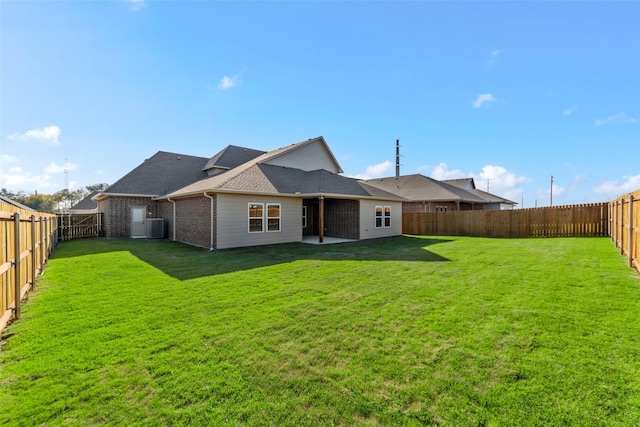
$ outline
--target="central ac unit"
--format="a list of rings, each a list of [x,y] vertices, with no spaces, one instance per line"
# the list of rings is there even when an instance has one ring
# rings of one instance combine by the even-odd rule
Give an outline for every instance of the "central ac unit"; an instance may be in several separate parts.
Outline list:
[[[146,218],[147,234],[147,238],[154,239],[161,239],[165,238],[165,227],[163,218]]]

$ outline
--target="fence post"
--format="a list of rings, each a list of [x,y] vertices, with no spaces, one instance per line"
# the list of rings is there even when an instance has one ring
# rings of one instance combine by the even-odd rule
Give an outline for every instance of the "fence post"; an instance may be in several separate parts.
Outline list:
[[[629,267],[633,267],[633,250],[634,246],[633,243],[633,208],[634,196],[629,194],[629,214],[628,219],[629,223],[628,230],[628,263]]]
[[[20,317],[21,300],[20,271],[21,270],[20,266],[21,262],[20,257],[21,257],[20,244],[20,215],[18,211],[14,215],[14,228],[15,234],[14,238],[15,254],[15,263],[14,261],[15,275],[14,290],[15,294],[14,298],[15,302],[14,313],[15,319],[19,319]]]
[[[620,228],[618,236],[620,243],[620,255],[624,255],[624,198],[620,198],[620,205],[619,220]]]
[[[30,219],[31,219],[31,257],[32,263],[31,270],[32,276],[31,286],[32,290],[35,290],[37,259],[36,234],[36,218],[33,214]]]
[[[40,258],[39,262],[40,268],[40,272],[44,271],[43,270],[44,262],[44,252],[47,248],[45,242],[45,234],[44,219],[41,215],[41,217],[39,217],[40,229],[40,243],[39,241],[40,249]]]

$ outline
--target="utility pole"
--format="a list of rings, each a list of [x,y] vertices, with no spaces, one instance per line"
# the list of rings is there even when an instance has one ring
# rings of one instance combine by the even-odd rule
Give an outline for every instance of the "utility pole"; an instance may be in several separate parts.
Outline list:
[[[491,180],[487,179],[487,193],[489,193],[490,185],[490,181]]]
[[[396,166],[396,170],[395,174],[396,178],[400,176],[400,143],[398,138],[396,141],[396,163],[395,168]]]
[[[551,176],[550,185],[550,206],[553,206],[553,176]]]
[[[65,158],[65,163],[64,167],[65,179],[66,191],[67,189],[66,199],[64,203],[63,211],[67,209],[67,204],[69,201],[69,183],[68,176],[70,171],[68,167],[68,158]]]

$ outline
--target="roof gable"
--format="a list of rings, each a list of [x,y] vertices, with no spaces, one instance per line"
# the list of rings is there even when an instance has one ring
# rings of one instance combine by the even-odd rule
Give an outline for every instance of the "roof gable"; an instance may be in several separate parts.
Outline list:
[[[342,173],[343,171],[332,153],[323,137],[320,136],[279,149],[270,156],[259,162],[272,165],[297,168],[305,171],[324,170],[335,173]]]
[[[212,157],[202,169],[206,171],[215,170],[219,172],[237,167],[267,152],[248,148],[231,145],[229,145]]]
[[[103,191],[100,196],[107,196],[111,194],[125,194],[136,195],[159,196],[169,193],[206,177],[206,173],[202,170],[208,159],[206,158],[160,151],[148,159]]]
[[[452,179],[448,180],[444,180],[440,181],[445,183],[453,185],[459,188],[461,188],[465,190],[471,190],[476,189],[474,178],[470,177],[468,178]]]

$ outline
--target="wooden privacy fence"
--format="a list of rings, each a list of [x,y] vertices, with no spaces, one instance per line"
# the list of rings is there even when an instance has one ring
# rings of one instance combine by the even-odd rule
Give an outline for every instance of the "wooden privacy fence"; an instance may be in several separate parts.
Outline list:
[[[57,227],[55,215],[42,213],[18,208],[8,203],[0,202],[0,240],[2,244],[2,250],[0,254],[0,333],[11,319],[19,319],[21,314],[21,300],[30,289],[35,289],[36,277],[42,270],[57,241]]]
[[[440,235],[459,236],[520,238],[533,237],[571,237],[594,236],[608,236],[608,202],[601,203],[512,210],[491,210],[403,213],[402,218],[402,230],[404,234]]]
[[[103,213],[93,213],[91,214],[61,214],[57,215],[57,219],[59,236],[59,240],[63,241],[81,238],[92,237],[98,237],[102,235],[102,225]]]
[[[640,189],[616,200],[609,202],[610,220],[610,236],[615,245],[620,248],[620,253],[627,256],[629,266],[635,268],[640,274]]]

